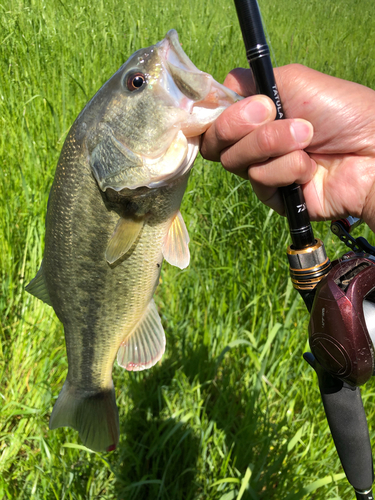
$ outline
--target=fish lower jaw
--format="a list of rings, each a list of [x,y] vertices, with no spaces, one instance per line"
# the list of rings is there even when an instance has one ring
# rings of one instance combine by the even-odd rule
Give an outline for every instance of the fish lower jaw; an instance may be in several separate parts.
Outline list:
[[[226,105],[218,105],[217,103],[213,103],[207,102],[203,103],[199,102],[194,105],[191,113],[188,120],[182,124],[181,129],[187,139],[202,135],[210,126],[221,114],[228,106]]]
[[[186,155],[182,163],[172,173],[165,176],[160,176],[158,179],[154,180],[146,186],[151,189],[158,188],[165,186],[169,184],[176,179],[181,177],[189,172],[192,167],[198,153],[200,144],[200,136],[195,136],[186,138],[188,146]]]

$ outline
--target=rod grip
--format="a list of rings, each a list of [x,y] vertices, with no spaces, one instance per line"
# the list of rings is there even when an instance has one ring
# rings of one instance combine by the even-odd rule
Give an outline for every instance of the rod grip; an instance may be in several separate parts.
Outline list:
[[[367,422],[359,387],[352,387],[329,374],[317,361],[311,353],[305,353],[304,358],[314,369],[318,377],[320,391],[329,426],[341,463],[349,482],[354,488],[361,499],[373,499],[371,489],[374,478],[372,454]]]

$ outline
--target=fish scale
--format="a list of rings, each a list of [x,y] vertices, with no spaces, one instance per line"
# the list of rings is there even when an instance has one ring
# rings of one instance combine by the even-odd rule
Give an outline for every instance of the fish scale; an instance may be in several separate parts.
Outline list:
[[[239,96],[213,80],[211,76],[198,70],[181,49],[176,32],[171,30],[163,41],[133,55],[102,87],[79,115],[66,138],[57,167],[48,203],[44,257],[39,272],[25,289],[53,307],[64,328],[68,362],[68,375],[51,414],[50,429],[67,426],[77,429],[85,446],[97,451],[109,451],[115,448],[119,439],[119,419],[111,371],[117,354],[118,364],[129,371],[151,368],[161,357],[165,349],[165,334],[153,298],[159,279],[163,259],[183,269],[189,264],[188,234],[179,209],[192,165],[198,151],[199,136],[226,107],[238,100]],[[137,86],[131,86],[136,76]],[[189,131],[188,139],[184,133],[185,129]]]
[[[87,365],[92,373],[91,379],[97,380],[104,364],[108,366],[107,383],[110,378],[114,355],[106,349],[100,349],[100,342],[108,343],[116,353],[125,331],[133,328],[145,306],[151,299],[158,281],[161,268],[156,265],[163,260],[161,249],[170,218],[179,206],[185,189],[186,178],[180,179],[173,184],[151,193],[153,214],[145,225],[139,240],[133,251],[123,263],[111,269],[104,258],[105,249],[118,219],[117,213],[107,209],[105,201],[84,161],[84,155],[79,153],[79,146],[71,147],[68,139],[66,145],[67,150],[58,166],[51,194],[49,215],[47,220],[46,247],[44,258],[44,269],[47,279],[49,296],[56,313],[64,325],[69,359],[69,371],[75,369],[69,377],[77,384],[83,378],[88,378]],[[81,348],[82,340],[88,338],[79,331],[90,331],[90,340],[95,343],[95,355],[88,356],[87,350]],[[85,370],[80,369],[80,355],[85,351]],[[96,227],[88,239],[86,234],[89,227]],[[67,161],[71,165],[68,176],[64,166]],[[79,289],[79,297],[71,293]],[[126,309],[120,306],[124,301],[127,305]],[[77,179],[81,179],[83,184],[77,183]],[[97,330],[101,334],[96,338]]]

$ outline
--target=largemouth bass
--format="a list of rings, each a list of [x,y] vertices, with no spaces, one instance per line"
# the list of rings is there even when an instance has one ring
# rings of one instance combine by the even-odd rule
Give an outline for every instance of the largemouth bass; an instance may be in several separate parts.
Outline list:
[[[114,450],[119,440],[119,420],[112,378],[112,367],[117,354],[118,364],[128,370],[142,370],[153,366],[163,355],[165,348],[165,335],[153,298],[159,279],[163,259],[183,269],[189,264],[188,233],[179,210],[191,167],[199,149],[199,137],[227,106],[239,99],[238,95],[218,83],[208,74],[197,69],[181,48],[176,31],[171,30],[161,42],[136,52],[104,85],[89,102],[76,119],[64,143],[49,198],[46,221],[45,251],[40,269],[26,290],[53,307],[64,328],[68,360],[68,375],[50,417],[50,429],[68,425],[77,430],[84,444],[94,451]]]

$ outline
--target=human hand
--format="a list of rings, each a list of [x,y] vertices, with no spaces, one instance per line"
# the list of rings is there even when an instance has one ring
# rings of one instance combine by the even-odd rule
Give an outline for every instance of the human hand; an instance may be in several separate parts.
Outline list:
[[[314,220],[342,218],[350,215],[364,219],[374,232],[375,230],[375,91],[361,85],[329,76],[300,65],[288,65],[274,70],[285,114],[289,119],[274,121],[276,110],[271,100],[264,96],[253,95],[255,90],[250,70],[238,69],[231,72],[223,83],[240,94],[251,96],[233,105],[224,111],[203,137],[201,151],[205,158],[215,161],[220,161],[227,170],[250,180],[259,199],[279,213],[284,214],[283,202],[277,188],[296,182],[302,186],[310,217]]]

